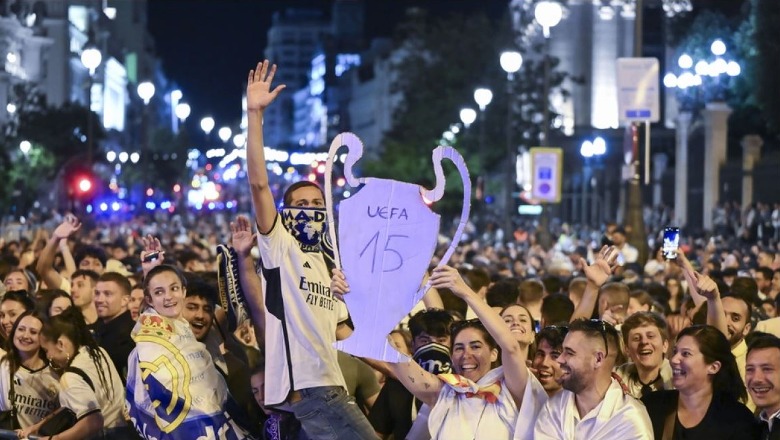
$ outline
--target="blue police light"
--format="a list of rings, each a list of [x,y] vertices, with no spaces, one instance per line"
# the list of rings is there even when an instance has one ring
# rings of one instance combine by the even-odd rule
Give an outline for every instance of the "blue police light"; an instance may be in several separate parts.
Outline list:
[[[100,204],[99,207],[102,212],[104,212],[108,210],[108,204],[104,202]]]
[[[156,209],[156,205],[155,202],[151,201],[147,201],[145,205],[148,210],[152,210]]]
[[[86,212],[88,213],[92,213],[93,209],[93,208],[91,204],[88,204],[86,207]]]
[[[115,212],[119,211],[121,207],[120,203],[116,201],[114,201],[111,205],[112,210]]]

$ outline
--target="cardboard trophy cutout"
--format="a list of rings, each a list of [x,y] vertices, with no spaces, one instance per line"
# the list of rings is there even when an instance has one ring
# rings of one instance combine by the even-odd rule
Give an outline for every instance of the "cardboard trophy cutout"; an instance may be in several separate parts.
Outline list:
[[[336,136],[331,145],[325,171],[325,187],[328,230],[333,245],[336,265],[345,272],[350,291],[345,297],[355,329],[351,337],[339,343],[339,349],[353,355],[394,362],[408,359],[391,347],[386,338],[404,316],[410,312],[430,286],[420,287],[437,245],[440,217],[427,206],[424,199],[434,202],[440,200],[444,194],[445,180],[441,162],[445,158],[451,160],[457,167],[464,185],[463,207],[459,224],[449,248],[439,264],[446,265],[460,240],[469,215],[471,191],[470,177],[462,156],[452,147],[440,146],[433,150],[432,157],[436,180],[435,188],[428,190],[418,185],[386,179],[370,178],[355,178],[351,169],[363,154],[363,144],[357,136],[351,133],[343,133]],[[331,181],[333,161],[337,151],[342,145],[348,148],[344,169],[346,181],[353,188],[363,185],[353,196],[339,202],[338,241],[335,235]]]

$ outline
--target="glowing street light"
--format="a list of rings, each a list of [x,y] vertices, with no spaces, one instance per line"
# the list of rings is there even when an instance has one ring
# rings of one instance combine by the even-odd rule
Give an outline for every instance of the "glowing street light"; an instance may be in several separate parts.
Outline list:
[[[226,127],[221,127],[218,131],[218,135],[222,142],[226,142],[231,138],[232,134],[232,130],[228,127],[224,126]]]
[[[484,112],[485,108],[491,103],[493,96],[492,90],[485,88],[477,88],[474,92],[474,99],[476,103],[477,103],[479,107],[481,112]]]
[[[149,81],[145,81],[140,83],[137,87],[137,92],[139,96],[144,102],[145,105],[149,104],[150,100],[154,96],[155,92],[155,87],[153,83]]]
[[[83,49],[81,54],[80,59],[83,65],[89,70],[90,76],[94,75],[95,71],[100,64],[102,60],[102,55],[100,51],[93,45],[89,45]]]
[[[201,129],[204,131],[206,135],[209,135],[215,126],[215,122],[213,118],[209,116],[208,116],[201,119],[200,124]]]
[[[181,102],[176,105],[174,110],[177,118],[182,121],[185,121],[191,113],[191,109],[190,105],[186,103]]]
[[[561,21],[563,12],[560,3],[553,1],[542,1],[537,3],[534,10],[534,16],[536,20],[543,28],[543,33],[545,38],[549,38],[550,34],[550,29],[555,26]]]
[[[32,145],[29,141],[25,140],[24,140],[20,142],[19,147],[20,151],[26,156],[29,152],[31,149]]]
[[[475,110],[471,108],[464,108],[460,110],[459,116],[466,129],[476,120],[477,114]]]

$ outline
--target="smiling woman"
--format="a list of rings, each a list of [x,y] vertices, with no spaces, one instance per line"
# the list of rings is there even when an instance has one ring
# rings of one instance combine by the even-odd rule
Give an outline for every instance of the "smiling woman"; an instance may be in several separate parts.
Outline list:
[[[189,322],[183,316],[187,286],[186,278],[175,266],[159,265],[150,270],[144,280],[144,300],[148,307],[139,317],[132,334],[137,346],[129,357],[127,385],[129,413],[139,432],[143,432],[146,438],[207,438],[217,432],[224,433],[225,439],[238,439],[247,438],[247,431],[240,425],[246,418],[245,414],[233,411],[237,407],[228,392],[224,378],[218,371],[206,347],[196,339]]]

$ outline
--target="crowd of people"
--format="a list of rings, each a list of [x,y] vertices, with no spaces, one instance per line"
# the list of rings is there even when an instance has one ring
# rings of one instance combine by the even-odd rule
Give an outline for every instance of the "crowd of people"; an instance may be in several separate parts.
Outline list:
[[[71,214],[58,217],[31,237],[1,242],[0,269],[4,291],[0,303],[0,428],[45,439],[246,439],[780,439],[780,352],[780,252],[774,232],[757,234],[759,240],[688,238],[670,260],[658,244],[644,262],[621,225],[609,224],[597,234],[565,225],[553,230],[556,244],[545,249],[532,234],[519,229],[510,237],[471,227],[446,265],[439,264],[449,243],[443,235],[430,263],[424,298],[388,336],[388,344],[409,359],[397,362],[355,357],[333,347],[355,330],[348,304],[352,274],[337,269],[325,224],[325,195],[316,184],[306,181],[290,185],[277,204],[264,161],[262,114],[285,86],[271,87],[276,67],[264,61],[249,73],[247,91],[248,134],[247,165],[255,218],[177,220],[92,224]],[[329,301],[310,299],[314,293]]]

